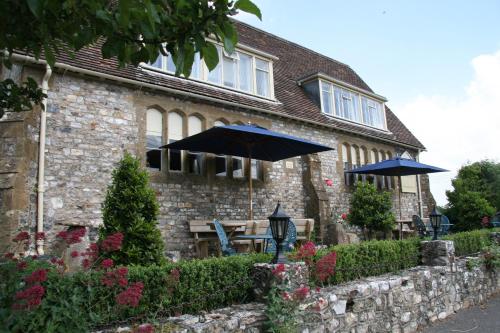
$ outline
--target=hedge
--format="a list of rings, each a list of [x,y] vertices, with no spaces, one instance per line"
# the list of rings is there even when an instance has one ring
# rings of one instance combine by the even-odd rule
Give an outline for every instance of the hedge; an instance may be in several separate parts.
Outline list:
[[[0,264],[0,275],[5,277],[10,274],[11,278],[0,282],[0,332],[79,332],[104,325],[115,324],[121,321],[137,319],[150,320],[160,317],[184,313],[193,313],[210,310],[232,304],[252,301],[250,289],[252,284],[250,273],[255,262],[270,262],[271,256],[266,254],[254,254],[250,255],[184,261],[157,266],[129,266],[128,279],[132,282],[141,281],[145,284],[139,306],[134,308],[116,306],[115,297],[116,292],[102,284],[103,272],[96,271],[62,275],[53,270],[49,272],[47,281],[43,283],[45,294],[41,305],[27,314],[10,310],[15,292],[15,280],[20,281],[23,275],[15,272],[15,263],[10,264],[6,263]],[[171,291],[168,290],[168,277],[174,268],[180,269],[179,281]],[[23,274],[47,265],[45,262],[34,261]]]
[[[375,276],[417,266],[420,262],[420,240],[416,238],[406,240],[368,241],[355,244],[333,246],[325,250],[319,251],[315,259],[318,259],[328,253],[333,251],[337,253],[337,262],[334,275],[327,281],[327,284],[338,284],[354,280],[362,277]]]
[[[441,238],[445,240],[450,240],[454,241],[455,253],[457,256],[461,256],[474,254],[479,252],[487,246],[491,245],[491,241],[490,234],[493,231],[490,229],[483,229],[479,230],[465,232],[461,232],[449,235]]]

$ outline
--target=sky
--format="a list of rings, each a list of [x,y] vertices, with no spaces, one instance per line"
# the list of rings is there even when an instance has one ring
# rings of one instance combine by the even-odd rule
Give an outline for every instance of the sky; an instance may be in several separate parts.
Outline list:
[[[450,172],[430,175],[431,190],[439,206],[447,203],[445,191],[452,188],[451,183],[461,165],[484,159],[500,162],[500,1],[428,0],[401,1],[361,0],[346,1],[326,0],[303,1],[293,0],[253,0],[262,9],[263,21],[247,14],[238,14],[238,19],[345,63],[355,70],[374,91],[388,99],[387,104],[428,149],[419,156],[421,162],[447,168]]]

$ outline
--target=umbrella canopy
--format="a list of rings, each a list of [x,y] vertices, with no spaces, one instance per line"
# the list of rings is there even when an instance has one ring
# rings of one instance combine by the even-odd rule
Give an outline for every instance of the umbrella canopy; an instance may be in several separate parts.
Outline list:
[[[420,163],[410,159],[406,159],[397,157],[392,159],[385,160],[377,163],[370,164],[347,171],[348,173],[381,175],[388,176],[403,176],[423,174],[439,172],[446,172],[447,170],[441,168]]]
[[[171,149],[186,150],[243,157],[274,162],[280,160],[303,155],[331,150],[333,150],[333,148],[300,138],[268,130],[262,127],[254,125],[229,125],[223,126],[213,127],[205,131],[161,147]],[[252,196],[252,177],[249,177],[249,219],[253,219]]]
[[[268,130],[262,127],[254,125],[231,125],[227,126],[213,127],[207,130],[197,134],[161,147],[164,148],[195,151],[244,157],[273,162],[297,156],[332,150],[333,148],[300,138]]]

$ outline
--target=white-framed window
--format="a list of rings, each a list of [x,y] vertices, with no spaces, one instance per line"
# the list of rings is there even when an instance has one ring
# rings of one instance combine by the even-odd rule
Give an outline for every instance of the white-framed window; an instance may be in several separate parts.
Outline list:
[[[202,175],[203,167],[203,154],[199,152],[187,151],[187,156],[188,172],[192,174]],[[199,117],[195,116],[188,116],[188,137],[202,132],[202,121]]]
[[[171,143],[183,139],[183,125],[184,121],[182,115],[176,112],[169,112],[168,117],[168,142]],[[182,171],[182,151],[174,149],[169,149],[169,171]]]
[[[219,155],[215,155],[215,172],[216,176],[227,176],[227,159],[226,155],[221,154]],[[214,127],[219,126],[225,126],[227,125],[223,122],[219,120],[218,120],[214,122]]]
[[[146,166],[151,169],[156,170],[162,170],[162,149],[159,148],[163,143],[163,114],[159,111],[155,109],[148,109],[146,116]]]
[[[219,57],[219,64],[210,72],[204,62],[200,58],[198,52],[195,56],[190,78],[235,90],[267,98],[273,98],[272,81],[272,64],[270,60],[239,50],[229,55],[220,45],[216,45]],[[155,68],[161,71],[171,74],[175,73],[175,65],[170,55],[165,56],[160,55],[156,61],[147,65]]]
[[[321,104],[322,112],[329,115],[377,128],[382,129],[386,129],[385,120],[385,113],[383,103],[374,99],[356,92],[336,85],[330,82],[323,80],[319,80],[321,95]]]

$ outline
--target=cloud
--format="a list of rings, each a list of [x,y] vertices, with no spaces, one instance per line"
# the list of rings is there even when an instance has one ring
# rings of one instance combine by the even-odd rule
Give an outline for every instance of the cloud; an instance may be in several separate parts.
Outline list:
[[[471,65],[474,71],[474,77],[457,96],[436,95],[432,96],[419,95],[409,102],[395,108],[398,116],[424,144],[428,151],[421,154],[422,162],[446,168],[452,172],[431,175],[431,190],[438,204],[442,205],[446,203],[445,191],[451,188],[451,180],[462,165],[484,159],[500,160],[500,50],[495,53],[480,55],[471,60]]]

